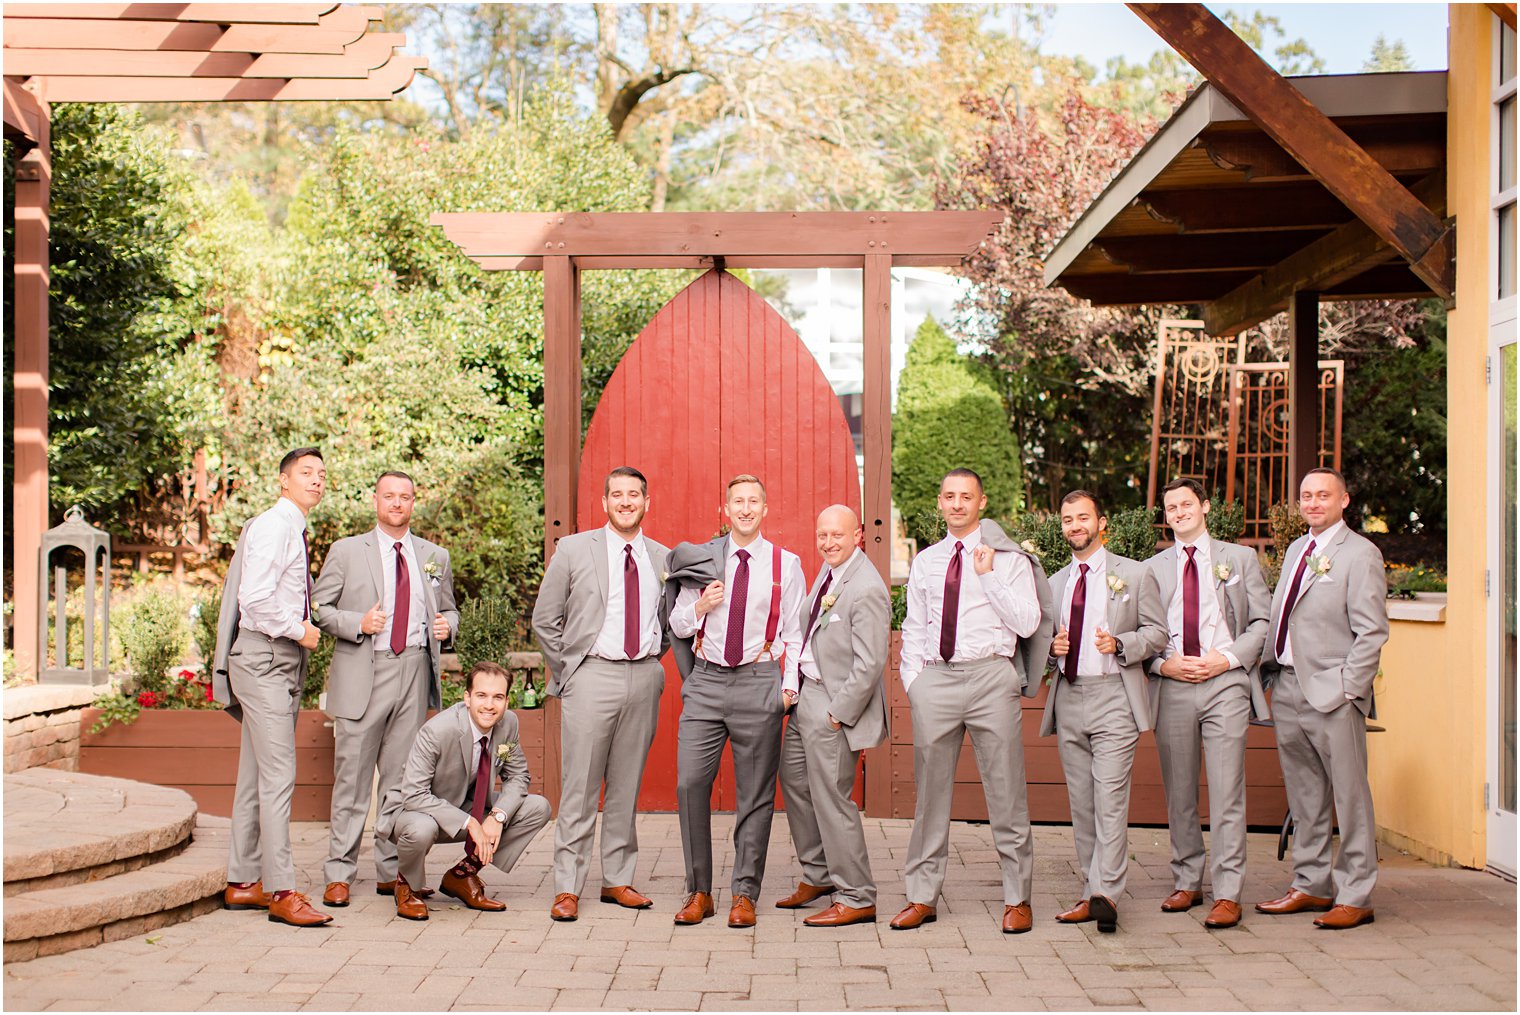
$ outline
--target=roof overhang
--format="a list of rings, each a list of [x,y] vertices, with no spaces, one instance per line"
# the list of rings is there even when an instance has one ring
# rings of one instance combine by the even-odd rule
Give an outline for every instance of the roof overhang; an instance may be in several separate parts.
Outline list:
[[[1211,84],[1197,88],[1083,214],[1046,258],[1045,281],[1101,306],[1164,303],[1202,304],[1211,334],[1232,334],[1286,308],[1295,281],[1311,277],[1323,299],[1415,298],[1434,294],[1395,251],[1370,234],[1343,203]],[[1444,216],[1447,84],[1445,71],[1301,77],[1289,79],[1304,96],[1437,214]]]

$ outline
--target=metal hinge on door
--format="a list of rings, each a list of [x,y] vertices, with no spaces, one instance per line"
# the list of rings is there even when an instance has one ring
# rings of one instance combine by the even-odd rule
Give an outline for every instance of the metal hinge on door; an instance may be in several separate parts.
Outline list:
[[[1486,812],[1490,808],[1490,783],[1485,782],[1483,790],[1483,807]]]

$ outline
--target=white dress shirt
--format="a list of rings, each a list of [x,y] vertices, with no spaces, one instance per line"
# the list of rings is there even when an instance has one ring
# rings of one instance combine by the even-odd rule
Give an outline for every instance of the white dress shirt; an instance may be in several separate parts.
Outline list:
[[[1216,650],[1225,656],[1232,669],[1240,667],[1240,659],[1232,652],[1233,642],[1217,593],[1218,582],[1214,575],[1211,553],[1212,541],[1206,532],[1192,544],[1176,543],[1173,548],[1176,571],[1175,589],[1168,606],[1169,643],[1164,655],[1152,661],[1151,670],[1159,674],[1163,660],[1183,652],[1184,592],[1183,574],[1188,560],[1186,551],[1188,544],[1196,547],[1194,558],[1199,580],[1199,608],[1198,629],[1200,653],[1206,656],[1210,650]]]
[[[800,617],[805,642],[799,655],[799,670],[802,676],[812,680],[821,682],[813,652],[812,638],[807,636],[807,624],[813,608],[813,598],[808,598],[804,602]],[[848,558],[837,568],[825,566],[819,577],[820,583],[835,574],[848,568],[856,555],[862,552],[857,546]],[[827,622],[827,612],[820,603],[818,617],[820,631]],[[829,591],[825,595],[832,595],[836,593],[830,580]]]
[[[973,552],[982,542],[979,527],[960,539],[951,535],[920,552],[911,563],[907,597],[907,612],[902,628],[903,645],[900,675],[906,690],[926,665],[943,661],[939,654],[946,576],[958,541],[962,544],[961,576],[955,649],[951,662],[964,662],[995,656],[1012,657],[1019,638],[1027,638],[1038,629],[1041,617],[1031,564],[1023,555],[1011,552],[996,553],[992,571],[979,575],[974,568]]]
[[[767,658],[778,658],[782,664],[783,690],[797,691],[799,687],[798,664],[801,636],[800,608],[806,596],[806,582],[798,555],[782,550],[781,606],[776,639]],[[743,663],[756,662],[762,654],[770,605],[772,577],[772,543],[759,536],[746,549],[749,553],[749,580],[744,627]],[[731,537],[726,541],[725,600],[706,615],[706,626],[699,656],[708,663],[725,666],[724,653],[728,624],[728,609],[734,589],[734,575],[738,565],[737,547]],[[671,632],[678,638],[694,637],[702,625],[695,611],[695,603],[703,591],[693,585],[681,589],[670,617]]]
[[[277,637],[299,640],[305,633],[304,623],[307,618],[309,567],[303,536],[306,526],[306,516],[290,498],[281,497],[275,505],[253,519],[248,525],[244,536],[242,569],[238,590],[239,624],[272,638]]]
[[[1111,592],[1107,584],[1107,552],[1101,547],[1085,562],[1089,569],[1086,579],[1086,597],[1084,607],[1082,642],[1079,650],[1077,673],[1078,678],[1120,675],[1121,671],[1116,655],[1101,653],[1096,644],[1096,632],[1100,629],[1113,633],[1109,627],[1107,605]],[[1070,632],[1072,601],[1078,587],[1082,562],[1073,558],[1071,577],[1061,605],[1060,626]],[[1138,595],[1138,590],[1127,588],[1123,594]]]
[[[431,617],[427,615],[423,585],[424,577],[415,556],[409,528],[400,539],[409,577],[409,594],[408,629],[405,643],[407,647],[421,647],[427,645],[427,631],[431,624]],[[381,561],[381,606],[386,615],[385,625],[372,638],[373,649],[377,652],[389,652],[395,612],[396,568],[396,539],[388,535],[377,526],[375,533]]]
[[[1325,550],[1339,534],[1345,523],[1341,519],[1317,536],[1310,533],[1310,539],[1314,544],[1314,555],[1324,554]],[[1284,649],[1277,660],[1282,667],[1294,667],[1293,648],[1291,631],[1287,632],[1284,642]],[[1290,562],[1286,562],[1279,581],[1290,582],[1305,552],[1300,551]],[[1305,573],[1300,582],[1298,595],[1300,599],[1313,572],[1306,568]],[[1280,629],[1287,629],[1288,617],[1278,617]],[[1309,542],[1305,542],[1304,551],[1308,549]],[[1283,606],[1287,605],[1284,597]]]
[[[624,628],[626,612],[626,598],[624,584],[625,547],[631,546],[638,574],[640,638],[638,652],[632,659],[654,657],[658,653],[661,635],[658,619],[658,604],[661,586],[640,531],[630,543],[608,524],[605,529],[607,579],[607,607],[603,625],[590,651],[590,655],[608,660],[621,661],[630,659],[624,646]]]

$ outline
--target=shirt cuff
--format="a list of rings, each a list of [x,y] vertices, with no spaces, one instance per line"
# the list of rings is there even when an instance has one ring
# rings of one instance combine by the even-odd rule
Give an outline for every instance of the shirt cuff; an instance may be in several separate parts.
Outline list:
[[[305,634],[305,624],[303,620],[299,622],[294,622],[284,635],[294,641],[299,641]]]
[[[1233,652],[1227,650],[1222,653],[1230,665],[1230,669],[1238,669],[1243,667],[1239,659]]]
[[[798,672],[794,670],[784,677],[782,687],[784,692],[789,691],[795,693],[799,693],[800,683],[800,678]]]

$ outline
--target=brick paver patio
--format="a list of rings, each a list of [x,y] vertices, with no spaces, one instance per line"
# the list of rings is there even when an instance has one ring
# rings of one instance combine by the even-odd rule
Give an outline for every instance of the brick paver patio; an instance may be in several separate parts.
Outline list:
[[[798,875],[784,819],[776,819],[759,924],[752,931],[726,928],[727,885],[718,897],[719,919],[691,929],[672,926],[682,887],[682,855],[674,815],[640,817],[642,889],[656,900],[655,909],[638,913],[596,903],[594,892],[575,923],[550,922],[552,826],[540,835],[511,876],[487,867],[486,880],[510,907],[502,914],[476,914],[435,895],[427,924],[396,920],[391,899],[375,896],[367,859],[351,905],[329,929],[298,930],[269,923],[258,913],[220,911],[146,936],[5,967],[4,1006],[10,1010],[126,1009],[379,1010],[646,1009],[706,1010],[927,1009],[974,1010],[1128,1008],[1191,1009],[1516,1009],[1516,891],[1514,885],[1480,872],[1436,868],[1384,848],[1375,925],[1340,933],[1316,930],[1309,915],[1269,918],[1249,912],[1240,928],[1212,933],[1201,926],[1205,908],[1170,916],[1157,908],[1170,887],[1164,830],[1132,829],[1130,876],[1118,934],[1099,936],[1093,924],[1068,928],[1052,921],[1077,892],[1070,833],[1065,827],[1036,829],[1035,931],[1021,936],[1002,936],[997,861],[986,826],[955,824],[945,903],[937,923],[913,932],[891,932],[885,922],[903,904],[901,868],[911,826],[904,820],[867,820],[867,832],[881,889],[881,923],[834,930],[806,928],[800,914],[771,908]],[[1275,860],[1275,836],[1252,835],[1245,901],[1274,897],[1288,882],[1287,864]],[[309,823],[296,828],[296,859],[313,899],[320,893],[326,827]],[[458,847],[438,847],[429,866],[435,881]],[[731,833],[732,819],[717,817],[714,832]],[[725,878],[730,852],[719,853]]]

